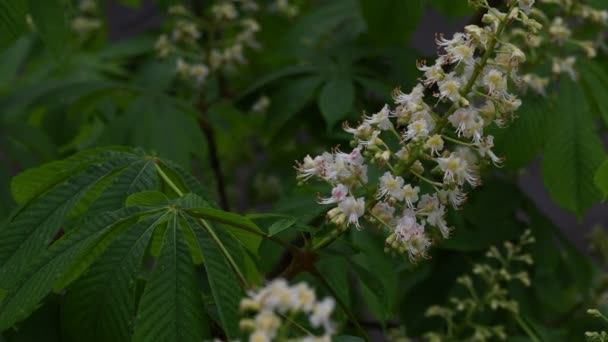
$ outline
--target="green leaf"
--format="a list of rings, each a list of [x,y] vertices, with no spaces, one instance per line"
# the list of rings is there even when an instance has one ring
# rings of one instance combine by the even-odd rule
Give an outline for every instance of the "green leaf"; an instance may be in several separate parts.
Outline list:
[[[600,64],[593,61],[585,61],[585,63],[579,63],[578,67],[580,71],[581,83],[590,102],[594,105],[592,109],[597,110],[605,125],[608,126],[608,99],[605,95],[605,91],[608,87],[608,71]]]
[[[319,75],[314,75],[291,80],[272,95],[268,123],[279,129],[296,114],[315,98],[317,88],[322,84],[323,78]]]
[[[574,213],[580,218],[584,212],[601,198],[601,194],[593,182],[594,175],[605,155],[601,142],[595,132],[592,119],[579,86],[568,79],[563,79],[560,88],[559,98],[555,107],[548,133],[542,165],[542,172],[545,185],[551,197],[562,207]]]
[[[298,75],[307,74],[313,73],[317,69],[312,66],[308,65],[295,65],[289,66],[271,72],[267,75],[260,77],[255,83],[251,85],[245,90],[239,96],[237,100],[242,98],[271,83],[280,79],[294,76]]]
[[[347,335],[340,335],[332,338],[332,341],[335,342],[364,342],[364,339],[360,337]]]
[[[0,305],[0,331],[3,331],[27,316],[36,309],[40,302],[49,292],[55,282],[62,274],[65,269],[81,252],[92,241],[105,231],[117,225],[134,218],[143,213],[142,208],[130,207],[116,212],[98,216],[80,228],[65,236],[48,249],[43,251],[40,256],[30,261],[26,267],[20,269],[8,277],[0,276],[0,288],[8,289],[8,293],[5,299]]]
[[[164,193],[156,191],[145,191],[132,194],[126,199],[125,206],[135,206],[156,207],[169,204],[171,202]]]
[[[410,38],[422,16],[424,7],[424,0],[359,0],[362,14],[367,24],[368,32],[373,38],[375,42],[386,44],[405,44],[409,42]]]
[[[295,218],[287,218],[276,221],[268,228],[268,235],[271,236],[275,235],[291,227],[296,223],[297,219]]]
[[[222,223],[239,227],[244,227],[248,229],[256,231],[261,232],[261,229],[252,221],[244,216],[221,210],[208,207],[203,208],[189,208],[188,211],[192,213],[195,213],[197,217],[200,217],[205,219]]]
[[[103,143],[118,143],[133,146],[137,146],[155,152],[161,157],[172,160],[185,167],[190,167],[191,155],[196,153],[203,148],[205,140],[194,117],[164,96],[156,95],[143,95],[132,102],[122,117],[108,125],[104,134],[101,139]]]
[[[93,164],[41,196],[35,201],[16,212],[6,224],[0,230],[0,279],[6,277],[11,278],[40,255],[52,241],[57,232],[62,226],[67,216],[85,193],[106,175],[132,161],[133,157],[112,159],[100,164]]]
[[[596,185],[601,191],[605,199],[608,195],[608,159],[601,164],[596,173],[594,177],[594,181]]]
[[[69,47],[70,33],[65,14],[64,1],[58,0],[48,0],[42,1],[32,0],[28,0],[29,4],[30,14],[37,30],[44,42],[58,60],[64,56]]]
[[[187,341],[197,342],[208,338],[208,329],[204,306],[199,290],[196,271],[190,257],[187,246],[178,223],[178,219],[175,214],[168,222],[160,255],[146,286],[139,305],[133,342],[152,340],[162,342]]]
[[[203,227],[197,226],[191,227],[197,236],[205,260],[204,264],[212,294],[217,307],[220,320],[228,339],[237,339],[239,336],[239,303],[244,294],[236,277],[220,248],[209,234],[203,231]],[[211,226],[210,229],[215,229]]]
[[[26,19],[26,15],[28,10],[27,1],[25,0],[4,0],[0,2],[0,48],[3,48],[16,40],[21,34],[27,30]]]
[[[529,96],[524,99],[522,107],[518,111],[516,120],[506,129],[498,129],[494,132],[496,151],[498,155],[505,158],[505,166],[512,169],[518,169],[524,167],[537,156],[543,145],[546,133],[547,119],[551,111],[550,103],[547,98],[541,97],[534,98]]]
[[[125,233],[118,237],[99,259],[75,282],[67,289],[67,293],[63,301],[62,317],[63,327],[69,337],[75,341],[110,341],[125,342],[130,341],[132,328],[132,321],[135,314],[135,293],[134,289],[136,277],[143,260],[145,252],[153,232],[162,213],[147,218],[129,228]]]
[[[111,158],[129,155],[127,148],[103,148],[87,150],[76,154],[68,158],[61,160],[45,164],[39,167],[27,170],[14,177],[11,181],[11,189],[13,197],[18,204],[22,204],[41,194],[83,168],[90,165]]]
[[[444,16],[453,17],[459,18],[475,14],[475,9],[469,5],[467,1],[440,0],[431,0],[431,5]]]
[[[338,74],[329,79],[322,89],[318,101],[321,112],[327,123],[328,127],[333,127],[337,121],[338,122],[346,117],[352,109],[355,95],[355,90],[352,79],[346,75]]]
[[[21,37],[8,49],[7,49],[0,54],[0,89],[11,85],[15,77],[19,71],[19,67],[23,64],[32,47],[33,40],[29,37]]]

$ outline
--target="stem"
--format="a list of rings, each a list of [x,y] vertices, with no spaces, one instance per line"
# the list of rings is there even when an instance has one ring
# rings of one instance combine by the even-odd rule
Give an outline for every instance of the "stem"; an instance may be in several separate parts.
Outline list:
[[[345,314],[347,315],[349,319],[355,326],[357,330],[366,341],[371,341],[367,333],[360,324],[357,319],[338,295],[338,294],[322,275],[320,273],[317,269],[313,267],[309,272],[318,280],[319,280],[324,287],[329,291]]]
[[[219,238],[208,223],[208,222],[203,219],[199,218],[198,220],[216,243],[235,272],[240,280],[244,288],[249,288],[248,282],[246,278],[243,274],[238,266]]]
[[[500,24],[495,34],[492,38],[480,62],[476,65],[472,75],[468,82],[462,90],[460,95],[464,97],[470,92],[494,51],[498,42],[498,38],[501,36],[505,29],[508,21],[508,18],[517,2],[513,2],[506,13],[505,18]],[[455,112],[458,107],[456,102],[454,103],[438,123],[432,133],[430,133],[431,136],[442,131],[448,121],[448,117]]]
[[[155,162],[155,167],[157,171],[161,177],[178,196],[183,196],[184,194],[168,176],[162,169],[157,162],[156,164]]]
[[[218,156],[217,147],[214,129],[206,117],[202,108],[202,106],[200,106],[201,115],[198,120],[199,126],[206,138],[208,147],[210,165],[216,178],[218,194],[221,208],[226,211],[230,210],[228,199],[225,187],[226,187],[224,178],[221,169],[220,160]]]
[[[235,272],[239,278],[243,286],[246,288],[248,287],[248,283],[246,279],[238,266],[234,260],[221,241],[210,226],[209,226],[208,222],[201,218],[197,219],[205,229],[216,243]],[[183,196],[184,194],[175,184],[162,169],[157,163],[155,166],[162,179],[174,190],[179,197]]]
[[[225,224],[248,232],[273,242],[289,250],[293,253],[299,251],[297,247],[289,243],[274,237],[268,235],[263,232],[252,229],[244,225],[240,225],[235,222],[230,222]],[[187,211],[192,216],[204,219],[207,217],[195,212]]]
[[[442,134],[442,138],[449,141],[453,142],[453,143],[465,146],[471,147],[475,146],[473,144],[464,142],[457,139],[452,138],[444,134]]]
[[[541,341],[531,329],[523,320],[519,314],[515,314],[514,316],[516,320],[519,325],[526,333],[530,338],[533,342],[541,342]]]

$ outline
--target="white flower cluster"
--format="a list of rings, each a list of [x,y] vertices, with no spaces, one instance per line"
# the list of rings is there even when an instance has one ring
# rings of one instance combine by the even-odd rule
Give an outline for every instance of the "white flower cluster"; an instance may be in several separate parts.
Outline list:
[[[305,342],[330,342],[335,329],[331,319],[331,315],[335,307],[335,300],[329,297],[318,301],[313,289],[304,282],[291,286],[283,279],[276,279],[257,291],[250,292],[246,298],[242,299],[240,306],[242,312],[249,312],[255,314],[253,318],[245,318],[240,321],[241,329],[250,332],[249,342],[265,342],[285,339],[289,333],[289,340]],[[289,329],[290,323],[299,318],[298,316],[307,316],[308,324],[314,329],[324,331],[320,336],[307,336],[295,339],[292,332],[298,328]]]
[[[351,224],[360,229],[362,217],[386,229],[389,235],[386,241],[387,251],[407,253],[413,262],[425,256],[434,236],[446,238],[451,234],[445,218],[448,205],[458,209],[466,198],[466,189],[480,185],[479,167],[489,161],[498,165],[501,161],[492,151],[494,137],[485,134],[486,127],[494,123],[502,125],[511,120],[521,101],[509,91],[509,85],[521,82],[517,74],[520,64],[526,60],[525,55],[518,47],[501,38],[507,26],[517,21],[531,31],[538,30],[539,24],[525,15],[534,1],[512,1],[506,14],[490,7],[485,0],[474,0],[475,4],[489,9],[483,18],[484,27],[472,25],[465,27],[465,32],[454,34],[451,40],[439,35],[437,40],[441,53],[433,65],[419,62],[418,67],[425,75],[409,94],[396,90],[393,95],[395,108],[385,105],[379,112],[365,117],[357,127],[345,126],[345,130],[353,135],[352,145],[354,149],[349,154],[337,150],[314,157],[308,156],[297,166],[298,177],[302,182],[314,178],[320,179],[332,185],[331,197],[319,199],[321,203],[337,205],[326,214],[330,221],[343,230]],[[381,170],[376,189],[369,185],[368,168],[372,163]],[[429,226],[436,230],[437,234],[430,233]]]
[[[244,53],[246,47],[257,49],[260,46],[256,39],[256,35],[260,30],[260,26],[253,16],[259,10],[257,2],[250,0],[223,0],[211,6],[208,13],[203,13],[203,18],[199,18],[183,6],[177,5],[169,8],[169,14],[171,18],[171,32],[160,36],[157,41],[155,47],[159,57],[166,58],[171,55],[177,55],[176,71],[181,78],[195,80],[197,85],[201,85],[212,71],[220,70],[233,70],[236,66],[248,63]]]
[[[86,39],[93,33],[97,31],[102,28],[102,23],[99,17],[99,10],[97,2],[94,0],[83,0],[79,2],[77,10],[77,15],[72,19],[71,26],[73,31],[74,31],[79,35],[81,39]]]
[[[591,59],[597,57],[597,51],[604,44],[606,31],[608,27],[608,11],[598,9],[586,4],[569,0],[539,0],[544,6],[548,7],[547,10],[531,9],[527,11],[527,20],[535,20],[546,26],[548,30],[539,30],[535,32],[528,32],[518,29],[514,29],[509,32],[509,39],[516,41],[521,41],[521,45],[525,46],[526,54],[533,56],[532,64],[541,64],[544,58],[552,64],[551,70],[554,75],[565,74],[575,80],[577,76],[575,65],[578,57],[576,53],[580,51],[584,58]],[[543,77],[533,73],[523,75],[522,79],[526,87],[542,95],[546,95],[546,88],[549,84],[549,77]],[[586,25],[592,29],[578,29]],[[548,16],[547,13],[556,13],[556,16]],[[596,40],[588,39],[594,35]],[[575,49],[568,49],[571,45]]]

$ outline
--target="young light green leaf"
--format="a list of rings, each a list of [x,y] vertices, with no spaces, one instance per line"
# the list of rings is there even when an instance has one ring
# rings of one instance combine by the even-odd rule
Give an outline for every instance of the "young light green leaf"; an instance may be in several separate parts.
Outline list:
[[[159,257],[146,286],[139,305],[133,341],[138,342],[154,341],[165,342],[181,341],[188,342],[197,342],[209,337],[206,317],[195,269],[190,257],[187,245],[181,231],[177,215],[174,215],[167,223],[164,239]]]
[[[318,101],[320,110],[327,123],[328,127],[332,127],[338,122],[346,117],[352,109],[355,95],[355,90],[352,79],[346,75],[335,75],[326,82],[321,91]]]

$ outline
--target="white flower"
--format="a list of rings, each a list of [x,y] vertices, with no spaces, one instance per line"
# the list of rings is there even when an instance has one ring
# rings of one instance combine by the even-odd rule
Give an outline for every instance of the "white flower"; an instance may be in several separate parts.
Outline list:
[[[309,319],[312,327],[317,328],[323,326],[327,330],[331,330],[331,324],[330,317],[335,307],[335,303],[334,299],[328,297],[319,302],[314,306],[312,314]]]
[[[263,310],[257,314],[254,321],[256,325],[257,329],[268,332],[270,336],[275,335],[271,332],[276,332],[281,325],[281,321],[279,317],[270,310]]]
[[[479,115],[478,111],[472,107],[466,107],[464,108],[459,108],[452,114],[448,118],[449,121],[456,130],[458,136],[472,137],[476,140],[480,138],[480,134],[479,130],[483,129],[483,119]]]
[[[574,69],[574,65],[576,62],[576,56],[571,56],[564,59],[560,58],[553,58],[553,64],[552,69],[555,74],[567,73],[571,78],[573,80],[577,80],[578,77],[576,72]]]
[[[431,241],[425,233],[423,229],[417,229],[412,235],[409,241],[408,247],[408,251],[409,257],[412,262],[416,262],[418,259],[427,257],[427,250],[431,245]]]
[[[406,203],[410,208],[414,208],[414,204],[418,201],[419,197],[418,195],[420,191],[420,189],[418,186],[412,187],[411,184],[406,184],[403,188],[404,192],[404,196]]]
[[[561,17],[555,17],[549,29],[549,33],[558,43],[562,43],[568,39],[571,35],[571,31]]]
[[[333,156],[326,152],[321,155],[317,156],[313,159],[309,154],[304,159],[302,163],[298,163],[297,169],[298,173],[298,178],[301,179],[306,180],[314,176],[317,176],[323,178],[327,177],[328,170],[333,164]]]
[[[431,155],[439,155],[439,151],[443,150],[444,146],[444,142],[440,135],[437,134],[430,137],[429,137],[425,143],[424,147],[430,150],[431,150]]]
[[[395,209],[396,208],[385,202],[377,202],[371,211],[373,215],[381,220],[385,223],[390,223],[393,219]]]
[[[451,155],[445,158],[438,158],[437,161],[439,166],[444,173],[444,183],[451,184],[455,183],[459,185],[463,185],[465,181],[474,187],[479,185],[479,179],[470,169],[467,161],[459,157],[452,153]]]
[[[494,68],[492,68],[485,72],[482,80],[482,84],[487,88],[488,92],[491,96],[497,96],[504,93],[507,89],[507,81],[505,77],[502,72]]]
[[[388,130],[392,128],[392,124],[390,120],[390,110],[388,106],[389,105],[385,105],[379,112],[366,119],[364,122],[370,125],[375,125],[381,130]]]
[[[271,340],[272,340],[270,336],[268,336],[267,332],[262,330],[256,330],[251,334],[249,338],[249,342],[271,342]]]
[[[527,14],[529,14],[535,2],[535,0],[518,0],[518,5],[521,10]]]
[[[430,67],[423,64],[420,64],[417,66],[420,71],[424,71],[425,80],[423,82],[424,86],[429,86],[442,80],[445,74],[442,67],[440,63],[437,63]]]
[[[195,64],[190,67],[190,76],[194,77],[196,81],[196,82],[200,84],[204,82],[209,73],[209,70],[207,66],[203,64]]]
[[[365,209],[365,202],[363,197],[357,198],[356,200],[353,196],[348,196],[342,201],[337,205],[346,216],[348,224],[354,224],[359,230],[360,228],[358,219],[364,215]]]
[[[395,227],[395,233],[398,241],[404,242],[408,242],[411,238],[417,231],[422,228],[419,226],[415,216],[412,211],[407,211],[399,218]]]
[[[448,99],[453,102],[459,101],[461,97],[460,93],[460,89],[462,85],[460,80],[455,76],[453,72],[445,76],[445,80],[438,82],[440,93],[439,99]]]
[[[309,312],[313,310],[316,300],[316,296],[314,290],[309,286],[303,282],[298,284],[292,288],[293,294],[293,298],[294,302],[292,305],[295,310],[301,310],[305,312]]]
[[[439,193],[442,199],[442,201],[444,200],[450,203],[454,209],[456,209],[460,208],[462,204],[466,201],[466,194],[459,189],[461,188],[455,187],[454,188],[446,190],[441,190]]]
[[[416,120],[408,125],[407,128],[408,128],[405,134],[404,133],[404,138],[405,140],[409,140],[414,139],[420,137],[424,137],[428,136],[429,132],[427,122],[424,120]]]
[[[342,184],[337,184],[332,190],[332,196],[328,198],[322,199],[318,202],[321,204],[329,204],[338,203],[342,201],[348,195],[348,191],[349,191],[348,187]]]
[[[502,159],[496,156],[491,149],[494,145],[494,138],[492,135],[488,135],[488,136],[481,140],[478,145],[478,150],[481,156],[484,157],[487,155],[497,167],[498,166],[502,161]]]
[[[217,20],[227,19],[230,20],[235,19],[238,15],[238,13],[236,9],[232,3],[229,2],[225,2],[221,4],[214,5],[211,10]]]
[[[384,175],[380,177],[379,188],[377,198],[380,198],[389,196],[394,198],[400,201],[404,199],[404,188],[403,190],[404,181],[402,177],[398,176],[394,177],[391,172],[387,171]]]

